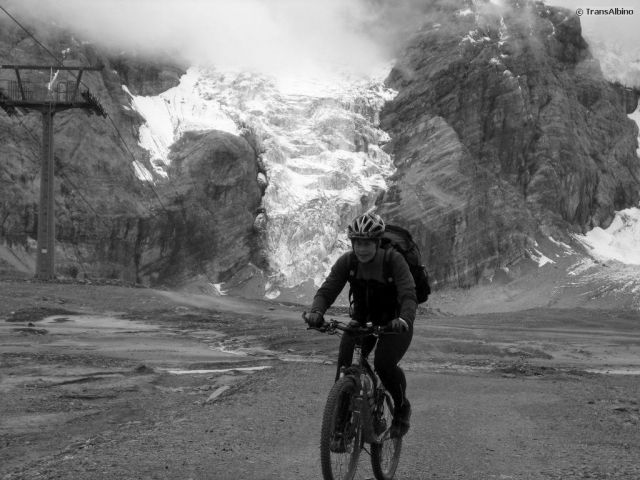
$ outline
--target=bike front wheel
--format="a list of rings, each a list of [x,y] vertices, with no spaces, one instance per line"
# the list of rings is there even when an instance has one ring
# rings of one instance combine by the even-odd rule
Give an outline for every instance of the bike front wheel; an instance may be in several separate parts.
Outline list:
[[[356,383],[352,377],[345,376],[335,383],[329,393],[323,415],[321,432],[320,455],[322,471],[324,480],[352,480],[355,475],[362,446],[362,431],[359,414],[356,407]]]
[[[394,408],[393,400],[390,394],[385,391],[384,396],[381,403],[378,407],[379,414],[377,416],[378,422],[384,426],[385,432],[380,443],[375,443],[371,445],[371,463],[374,475],[377,480],[392,480],[395,474],[399,461],[402,444],[402,437],[390,438],[390,428],[392,424]]]

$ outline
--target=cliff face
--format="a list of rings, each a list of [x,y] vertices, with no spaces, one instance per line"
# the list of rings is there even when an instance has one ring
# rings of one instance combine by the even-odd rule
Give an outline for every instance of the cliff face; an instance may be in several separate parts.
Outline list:
[[[257,179],[258,165],[254,149],[245,139],[225,132],[211,131],[207,132],[188,132],[172,147],[169,180],[160,186],[162,197],[168,199],[161,217],[149,221],[142,236],[144,244],[141,249],[140,274],[163,283],[176,284],[188,282],[191,278],[203,276],[211,282],[219,282],[227,279],[254,259],[257,254],[258,238],[253,229],[255,219],[262,195]]]
[[[233,76],[212,72],[165,98],[156,98],[159,111],[181,109],[191,101],[205,112],[199,122],[223,119],[244,137],[218,131],[188,132],[173,145],[167,179],[151,167],[149,152],[139,147],[141,119],[123,85],[134,95],[155,95],[178,84],[184,70],[168,61],[101,52],[61,31],[37,36],[55,52],[66,52],[66,64],[105,65],[100,73],[87,73],[83,80],[110,114],[108,120],[73,110],[55,115],[57,272],[63,275],[113,278],[176,285],[202,278],[210,284],[262,268],[277,295],[274,278],[290,269],[283,285],[291,289],[330,266],[331,255],[337,254],[347,219],[376,202],[387,220],[408,226],[416,235],[436,284],[467,286],[527,267],[535,242],[549,236],[568,242],[568,233],[608,225],[615,211],[635,204],[639,198],[640,170],[637,155],[637,126],[627,116],[637,105],[638,93],[605,82],[581,35],[578,19],[570,12],[533,2],[512,0],[508,6],[458,0],[421,2],[428,23],[412,39],[386,82],[400,93],[382,110],[380,127],[391,135],[385,149],[392,154],[397,170],[381,195],[390,167],[389,157],[379,148],[388,139],[376,123],[379,104],[390,97],[385,89],[317,98],[279,94],[273,84],[247,73]],[[0,109],[0,268],[33,269],[39,190],[41,120],[37,112],[13,118]],[[0,20],[0,62],[51,65],[52,59],[16,26]],[[170,126],[175,137],[179,127],[201,128],[205,123],[181,122],[194,112],[187,109]],[[13,73],[0,70],[0,80]]]
[[[54,146],[56,185],[56,270],[59,275],[116,278],[132,281],[158,282],[176,284],[187,279],[189,270],[215,280],[231,274],[253,254],[256,235],[251,228],[261,196],[258,185],[256,153],[243,138],[214,132],[185,138],[174,150],[177,166],[167,179],[140,180],[142,170],[152,171],[148,153],[138,145],[138,133],[142,120],[130,106],[130,98],[122,88],[125,84],[132,93],[152,95],[176,85],[183,71],[177,66],[158,60],[148,61],[123,55],[108,55],[76,40],[68,33],[45,29],[37,35],[54,52],[66,51],[65,65],[105,65],[101,72],[84,73],[82,82],[96,95],[110,118],[90,116],[79,110],[60,112],[54,116]],[[40,114],[33,112],[10,117],[0,109],[0,250],[0,269],[19,269],[32,273],[37,229],[40,173],[41,123]],[[0,64],[51,64],[56,62],[15,25],[3,21],[0,25]],[[12,72],[3,71],[2,80],[15,79]]]
[[[121,54],[109,56],[109,62],[112,68],[118,75],[121,84],[126,85],[130,92],[134,95],[151,96],[156,95],[178,85],[180,78],[185,72],[186,68],[176,65],[171,62],[164,61],[160,58],[156,59],[139,58],[137,55],[119,53]]]
[[[564,240],[566,231],[580,231],[610,224],[614,212],[638,202],[640,189],[640,161],[637,156],[637,125],[627,117],[636,107],[638,95],[606,82],[582,37],[579,21],[573,12],[533,2],[514,1],[502,9],[488,4],[475,11],[467,10],[466,2],[435,4],[427,18],[433,18],[412,41],[387,80],[400,93],[384,110],[380,121],[393,139],[388,147],[398,169],[392,186],[380,204],[389,219],[409,225],[416,231],[436,281],[463,286],[471,285],[501,269],[516,267],[540,233]]]

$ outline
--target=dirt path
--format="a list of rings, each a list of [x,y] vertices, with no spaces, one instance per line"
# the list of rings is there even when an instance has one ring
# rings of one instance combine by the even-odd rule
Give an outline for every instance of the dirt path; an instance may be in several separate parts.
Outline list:
[[[305,331],[299,320],[299,307],[117,287],[0,282],[0,479],[18,479],[315,479],[319,478],[318,437],[321,409],[332,381],[337,338]],[[607,478],[637,480],[640,476],[640,387],[637,375],[620,375],[640,370],[640,319],[630,312],[538,309],[506,314],[466,316],[430,316],[419,319],[412,348],[404,361],[414,408],[412,429],[407,438],[397,479],[559,479]],[[365,454],[357,478],[372,478]],[[618,374],[598,374],[591,371],[610,371]]]

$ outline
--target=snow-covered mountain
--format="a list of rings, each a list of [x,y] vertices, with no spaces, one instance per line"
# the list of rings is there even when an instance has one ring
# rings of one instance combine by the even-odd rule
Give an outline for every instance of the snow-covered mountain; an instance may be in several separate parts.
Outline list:
[[[119,134],[105,120],[65,114],[56,118],[56,157],[59,162],[57,271],[66,276],[121,278],[158,286],[226,282],[229,288],[250,283],[259,296],[291,298],[289,288],[304,285],[307,293],[322,280],[333,260],[348,247],[344,232],[351,217],[375,205],[390,220],[411,227],[438,286],[465,286],[513,281],[532,271],[560,269],[562,257],[579,255],[577,241],[596,246],[590,235],[570,237],[569,232],[583,233],[597,225],[618,239],[624,229],[608,231],[618,223],[615,211],[635,206],[639,197],[635,132],[626,115],[638,122],[637,92],[609,84],[603,77],[625,84],[636,66],[628,51],[591,48],[600,61],[594,61],[580,32],[580,20],[569,11],[545,7],[541,2],[448,1],[421,4],[415,22],[423,25],[398,53],[397,61],[366,77],[349,74],[350,68],[328,64],[311,72],[302,57],[296,75],[234,68],[182,68],[170,56],[152,59],[126,53],[110,54],[60,31],[53,50],[70,52],[66,60],[86,64],[99,58],[106,70],[86,80],[104,103]],[[11,187],[0,189],[0,237],[10,256],[22,255],[26,274],[35,232],[39,159],[32,136],[0,111],[0,155],[4,160],[0,181]],[[0,29],[0,41],[12,55],[4,63],[40,63],[44,54],[26,40],[17,26]],[[567,273],[591,275],[604,265],[628,265],[628,257],[613,260],[574,258]],[[26,127],[40,125],[27,117]]]
[[[179,85],[154,97],[132,96],[132,105],[147,121],[140,129],[140,144],[150,152],[152,164],[158,174],[165,176],[172,144],[186,131],[215,129],[238,135],[244,127],[252,129],[261,141],[267,176],[259,179],[267,185],[263,201],[265,215],[262,219],[272,277],[267,286],[267,296],[276,297],[281,287],[292,287],[311,279],[318,285],[333,262],[347,247],[345,226],[352,217],[373,205],[378,194],[386,189],[385,180],[394,170],[391,158],[380,147],[390,139],[378,126],[380,108],[396,93],[382,85],[384,76],[364,79],[337,74],[326,78],[276,77],[251,72],[192,67],[181,79]],[[140,180],[150,181],[152,176],[141,164],[136,165]]]
[[[316,286],[322,281],[333,261],[348,247],[344,233],[346,222],[356,214],[374,205],[379,194],[387,189],[387,180],[394,171],[392,159],[379,147],[390,140],[389,135],[380,129],[378,115],[385,101],[394,98],[396,92],[384,87],[383,82],[390,69],[382,69],[379,75],[364,79],[338,73],[317,77],[264,75],[230,68],[218,69],[193,67],[182,77],[178,86],[152,97],[131,96],[133,108],[147,121],[140,129],[140,145],[149,151],[156,174],[164,176],[171,161],[171,146],[185,131],[217,129],[238,135],[245,128],[252,129],[260,139],[263,151],[261,157],[268,174],[259,181],[266,186],[263,202],[265,213],[259,220],[264,232],[271,277],[266,286],[266,296],[277,297],[280,289],[294,287],[311,279]],[[628,52],[623,59],[622,50],[612,45],[593,42],[592,50],[608,79],[626,84],[634,81],[637,69]],[[553,261],[537,246],[526,251],[541,267]],[[149,181],[154,177],[139,163],[136,168],[141,179]],[[594,244],[588,235],[574,237],[588,246]],[[628,116],[639,123],[640,109]],[[618,256],[617,261],[627,262],[630,258]],[[623,234],[616,229],[613,238]],[[332,67],[325,71],[340,71]]]

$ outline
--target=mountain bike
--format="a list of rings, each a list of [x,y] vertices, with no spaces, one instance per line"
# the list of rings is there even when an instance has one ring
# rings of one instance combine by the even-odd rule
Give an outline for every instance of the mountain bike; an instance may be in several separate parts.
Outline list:
[[[322,327],[313,329],[329,334],[348,333],[355,336],[356,340],[352,364],[348,367],[342,367],[338,380],[330,390],[323,413],[320,446],[321,467],[324,480],[352,480],[355,475],[362,449],[369,454],[374,475],[377,480],[393,480],[398,464],[402,445],[402,436],[392,438],[391,430],[394,408],[393,400],[372,368],[362,350],[362,340],[369,335],[378,336],[392,333],[379,326],[348,326],[336,320],[331,320]],[[368,450],[366,444],[371,445]]]

